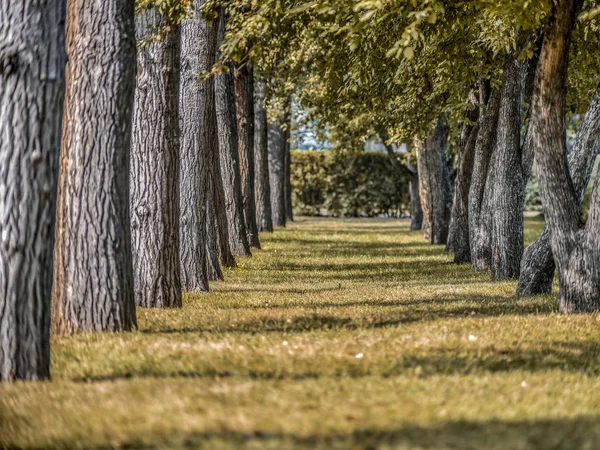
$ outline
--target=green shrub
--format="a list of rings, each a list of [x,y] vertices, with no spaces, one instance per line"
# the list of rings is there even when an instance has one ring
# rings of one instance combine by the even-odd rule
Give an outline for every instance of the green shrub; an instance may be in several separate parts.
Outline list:
[[[408,181],[395,172],[387,156],[381,153],[367,152],[356,154],[347,154],[329,151],[292,151],[292,170],[291,175],[294,210],[300,215],[324,215],[357,217],[398,216],[409,210]]]

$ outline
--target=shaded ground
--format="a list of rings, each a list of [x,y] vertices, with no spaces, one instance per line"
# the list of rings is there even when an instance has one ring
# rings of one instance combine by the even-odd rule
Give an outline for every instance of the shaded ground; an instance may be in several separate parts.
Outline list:
[[[555,296],[514,299],[515,283],[489,283],[487,274],[474,274],[468,266],[454,266],[441,247],[428,246],[418,233],[408,233],[408,221],[302,219],[288,228],[262,237],[265,249],[226,272],[227,281],[214,284],[212,294],[185,296],[183,310],[139,310],[140,330],[130,334],[57,337],[53,339],[53,382],[0,385],[0,448],[252,448],[457,449],[600,448],[600,316],[558,316]],[[531,240],[542,224],[529,219],[527,239]]]

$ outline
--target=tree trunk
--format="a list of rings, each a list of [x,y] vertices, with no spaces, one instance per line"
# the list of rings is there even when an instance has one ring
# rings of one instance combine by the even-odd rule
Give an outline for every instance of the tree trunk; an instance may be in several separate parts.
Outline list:
[[[208,218],[207,202],[210,147],[217,141],[216,131],[211,125],[210,120],[211,110],[214,106],[214,80],[211,76],[203,81],[199,80],[199,74],[213,66],[216,55],[216,41],[217,25],[216,21],[208,23],[203,19],[200,10],[203,0],[196,0],[194,4],[194,15],[183,22],[181,26],[181,73],[180,96],[180,127],[182,131],[180,151],[180,171],[181,175],[180,188],[180,233],[181,245],[180,252],[182,289],[188,291],[208,291],[208,279],[206,271],[206,220],[214,220],[212,212]]]
[[[56,197],[65,83],[65,0],[41,2],[29,0],[1,0],[0,5],[0,33],[3,37],[0,64],[0,94],[3,110],[0,120],[0,200],[2,240],[0,252],[0,381],[19,379],[36,380],[50,378],[50,325]]]
[[[244,66],[236,66],[234,70],[235,86],[235,101],[238,130],[238,146],[240,161],[241,182],[243,197],[245,225],[249,243],[252,247],[260,248],[256,217],[256,207],[254,191],[255,179],[254,154],[254,114],[253,73],[247,62]]]
[[[136,325],[129,209],[129,172],[132,110],[136,70],[136,51],[134,13],[134,2],[127,0],[109,0],[103,3],[80,0],[71,0],[68,5],[67,30],[67,79],[58,200],[54,282],[54,328],[60,332],[129,330]]]
[[[236,119],[234,87],[233,69],[231,66],[228,73],[220,73],[215,76],[215,98],[218,133],[220,167],[224,191],[230,249],[235,256],[247,256],[251,255],[250,247],[247,236],[245,223],[238,148],[238,137]],[[225,11],[223,7],[220,16],[218,35],[218,41],[223,42],[225,29]]]
[[[446,250],[454,252],[454,263],[470,263],[470,255],[468,225],[468,196],[473,168],[475,144],[478,128],[478,124],[474,125],[470,122],[477,122],[479,110],[476,106],[478,102],[477,91],[473,90],[469,95],[468,103],[472,108],[465,111],[464,115],[468,122],[462,123],[459,144],[458,163],[449,233]]]
[[[424,143],[417,140],[414,143],[417,155],[418,177],[418,187],[419,195],[423,217],[421,229],[426,240],[431,240],[431,198],[430,194],[431,190],[429,172],[429,168],[426,162],[426,154],[423,150]]]
[[[268,144],[267,112],[264,105],[265,98],[266,84],[264,79],[256,79],[254,97],[254,115],[255,119],[254,136],[255,163],[256,175],[255,191],[257,220],[257,226],[259,231],[273,232],[273,227],[271,204],[271,195],[269,181]]]
[[[419,181],[418,174],[415,174],[415,176],[411,177],[409,183],[410,204],[411,210],[411,220],[410,231],[418,231],[422,229],[423,223],[423,211],[421,205],[421,201],[419,193]]]
[[[600,151],[600,84],[596,91],[581,125],[573,148],[568,157],[569,170],[573,182],[574,190],[579,196],[579,204],[583,200],[589,181],[596,157]],[[528,246],[525,250],[521,265],[521,271],[516,294],[520,296],[533,295],[551,292],[555,269],[554,260],[550,245],[550,235],[547,225],[537,240]]]
[[[533,96],[530,129],[536,146],[535,152],[539,173],[541,194],[547,223],[551,237],[550,242],[558,272],[560,288],[560,302],[559,307],[561,312],[581,312],[598,311],[600,307],[600,241],[598,237],[600,230],[600,177],[595,182],[587,225],[582,226],[579,205],[580,192],[576,192],[569,171],[565,138],[566,83],[569,51],[572,31],[581,2],[576,0],[558,0],[552,7],[546,26],[536,74],[537,82]]]
[[[209,281],[223,280],[223,275],[220,264],[219,257],[219,241],[217,227],[215,220],[210,219],[206,221],[206,269],[207,277]],[[210,216],[212,216],[215,206],[213,200],[213,189],[211,185],[207,191],[206,203],[207,201],[206,209]],[[212,179],[208,181],[212,186]]]
[[[286,207],[285,188],[285,159],[286,147],[285,143],[286,135],[285,130],[278,124],[269,124],[268,129],[268,153],[271,199],[272,221],[275,226],[285,227],[286,223],[286,215],[285,211]]]
[[[471,261],[475,270],[480,271],[489,268],[490,254],[490,240],[489,213],[486,200],[486,185],[489,190],[488,175],[492,174],[489,170],[495,146],[500,102],[500,93],[499,89],[493,89],[484,111],[480,114],[479,127],[475,147],[475,156],[468,202],[469,234]]]
[[[288,121],[288,127],[285,134],[285,156],[284,165],[285,183],[284,187],[285,195],[285,202],[286,220],[294,222],[293,205],[292,197],[293,189],[291,182],[291,167],[292,163],[291,156],[291,114]]]
[[[428,221],[431,229],[430,236],[431,243],[437,245],[445,244],[448,236],[452,199],[450,177],[445,150],[448,132],[446,126],[442,120],[438,119],[436,126],[421,147],[421,161],[419,169],[424,182],[423,186],[428,198],[426,202],[422,203],[424,212],[428,212]]]
[[[135,301],[138,306],[165,308],[182,306],[179,253],[180,249],[179,230],[179,69],[179,27],[174,25],[161,42],[153,41],[138,51],[138,69],[133,118],[131,167],[130,174],[132,245]],[[136,38],[141,41],[156,29],[164,27],[164,18],[157,10],[141,10],[136,19]]]

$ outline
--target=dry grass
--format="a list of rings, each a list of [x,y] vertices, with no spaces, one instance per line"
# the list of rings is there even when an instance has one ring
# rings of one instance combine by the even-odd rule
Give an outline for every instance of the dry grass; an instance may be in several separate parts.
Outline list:
[[[0,385],[0,446],[24,448],[354,448],[359,449],[600,448],[600,316],[558,316],[555,296],[526,299],[513,298],[515,283],[489,283],[487,274],[474,274],[468,266],[454,266],[442,248],[425,244],[419,234],[407,232],[408,222],[387,220],[336,220],[303,218],[288,228],[262,237],[265,249],[226,273],[227,282],[215,283],[212,294],[186,296],[183,311],[139,310],[140,330],[131,334],[60,337],[53,338],[53,382]],[[542,223],[528,220],[528,239],[532,239]]]

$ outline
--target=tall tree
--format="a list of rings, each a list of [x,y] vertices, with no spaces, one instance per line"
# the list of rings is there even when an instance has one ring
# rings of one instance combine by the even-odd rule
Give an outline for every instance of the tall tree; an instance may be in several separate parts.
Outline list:
[[[273,225],[271,207],[271,194],[269,180],[268,147],[268,136],[267,113],[265,106],[266,82],[263,78],[257,78],[255,82],[254,99],[254,116],[255,120],[254,133],[254,149],[256,178],[255,183],[256,213],[258,231],[273,231]]]
[[[66,0],[40,2],[32,0],[0,1],[0,32],[3,50],[0,62],[0,98],[3,109],[0,120],[0,201],[2,240],[0,253],[0,381],[19,379],[42,380],[50,377],[50,316],[56,198],[65,80],[65,14]]]
[[[286,147],[285,143],[286,137],[286,133],[279,123],[270,123],[268,126],[268,154],[271,200],[272,221],[275,226],[282,227],[286,225],[286,211],[285,184],[285,157]]]
[[[219,257],[219,240],[217,228],[217,225],[214,220],[209,219],[205,221],[206,227],[206,264],[205,268],[208,280],[211,281],[221,280],[224,278],[221,268]],[[208,187],[206,200],[207,201],[206,210],[211,215],[215,209],[213,198],[213,188]],[[208,182],[212,184],[212,180],[209,178]]]
[[[129,173],[132,111],[136,69],[136,49],[134,15],[134,2],[130,0],[108,0],[104,2],[91,2],[83,0],[73,0],[68,3],[67,28],[67,79],[58,198],[54,282],[53,328],[64,332],[129,330],[136,325],[130,231],[129,202]]]
[[[558,0],[553,5],[546,26],[536,74],[537,81],[533,95],[530,128],[535,146],[535,154],[539,172],[541,194],[547,224],[550,231],[550,244],[558,272],[560,291],[560,312],[577,312],[596,311],[600,309],[600,241],[598,237],[600,230],[600,176],[595,181],[587,223],[582,225],[579,204],[580,193],[576,190],[569,171],[565,139],[566,87],[568,61],[572,32],[581,0]]]
[[[193,15],[182,22],[181,29],[180,127],[183,132],[181,136],[180,159],[181,180],[180,185],[180,233],[181,245],[180,252],[182,288],[187,291],[208,291],[208,279],[206,271],[206,226],[206,219],[213,220],[212,213],[208,219],[207,198],[209,171],[209,147],[217,140],[216,131],[210,124],[211,109],[214,108],[214,78],[210,76],[201,81],[200,74],[210,69],[214,64],[216,55],[216,38],[218,22],[208,22],[203,19],[201,9],[204,0],[196,0],[192,7]]]
[[[284,187],[285,195],[285,203],[286,221],[293,221],[294,219],[292,196],[291,169],[292,164],[291,155],[291,128],[292,122],[290,113],[288,121],[288,126],[285,132],[285,146],[284,165],[285,183]]]
[[[232,66],[228,65],[226,70],[215,75],[215,97],[218,134],[220,167],[224,191],[230,246],[233,254],[237,256],[246,256],[251,255],[250,247],[247,236],[245,223],[238,146],[238,137],[236,117],[233,70]],[[219,17],[218,42],[223,42],[226,24],[225,8],[222,8]],[[220,57],[220,51],[216,54]]]
[[[584,198],[596,157],[600,152],[600,84],[596,90],[583,121],[580,126],[574,146],[568,157],[569,169],[575,191],[579,196],[580,203]],[[539,237],[526,248],[521,263],[520,275],[516,294],[521,296],[547,293],[551,292],[555,269],[554,259],[550,245],[550,232],[546,225]]]
[[[236,65],[234,70],[235,88],[235,101],[238,130],[238,147],[240,162],[240,169],[246,231],[249,243],[253,247],[260,248],[256,217],[256,207],[254,190],[255,178],[254,155],[254,93],[253,71],[248,60],[240,65]]]
[[[160,40],[151,39],[152,34],[166,26],[168,20],[155,9],[143,9],[136,18],[136,39],[142,43],[138,50],[137,75],[133,119],[131,167],[130,174],[132,245],[134,277],[134,289],[136,304],[143,307],[182,307],[180,271],[179,202],[179,49],[180,29],[178,24],[170,24],[169,29]]]

